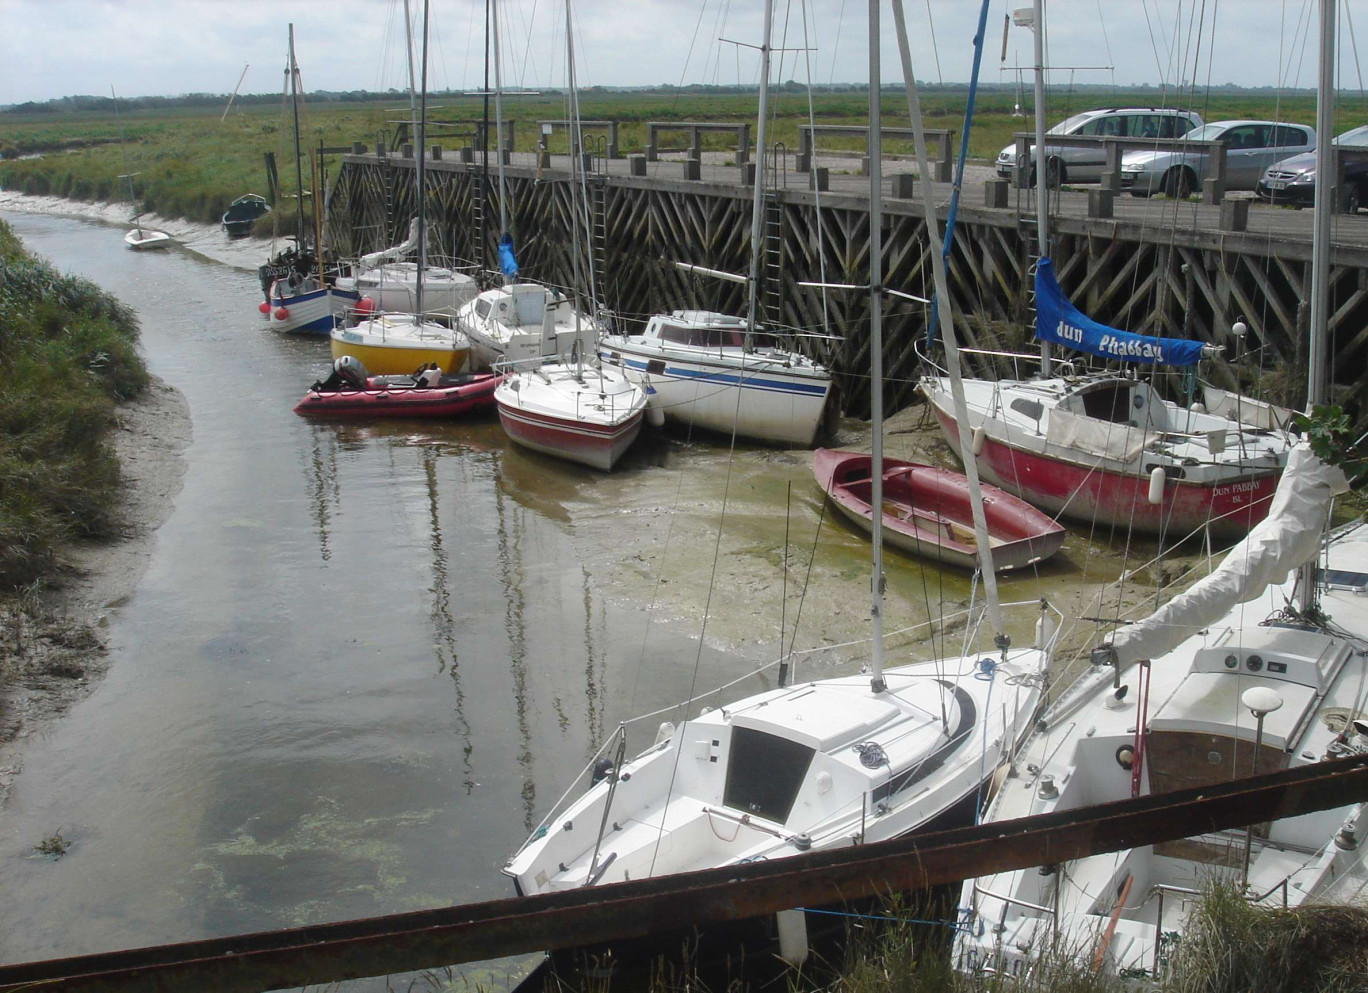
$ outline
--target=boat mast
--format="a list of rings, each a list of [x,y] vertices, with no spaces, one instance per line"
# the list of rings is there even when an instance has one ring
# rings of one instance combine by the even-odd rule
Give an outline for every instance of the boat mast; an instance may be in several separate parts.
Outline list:
[[[762,38],[756,146],[756,171],[753,192],[753,204],[751,234],[751,264],[747,306],[747,322],[743,345],[744,352],[752,351],[758,306],[758,287],[762,246],[762,229],[768,92],[770,71],[773,5],[772,0],[765,0]]]
[[[140,213],[137,206],[133,182],[134,173],[129,173],[123,125],[119,114],[117,98],[113,85],[111,85],[111,96],[114,106],[115,114],[119,124],[122,162],[125,169],[125,175],[120,177],[128,180],[130,207],[133,213],[133,222],[138,233],[139,241],[143,237],[140,224]]]
[[[876,694],[884,692],[882,611],[884,586],[882,558],[883,456],[883,351],[881,315],[883,290],[882,279],[881,73],[879,0],[869,0],[869,86],[867,152],[869,167],[869,256],[870,277],[869,294],[871,373],[871,531],[872,565],[870,614],[872,643],[871,660],[871,690]],[[757,176],[757,217],[759,210],[759,180]]]
[[[1332,182],[1335,173],[1335,150],[1332,140],[1334,121],[1335,0],[1319,0],[1320,38],[1315,163],[1317,180],[1313,211],[1310,318],[1306,414],[1312,414],[1316,405],[1325,403],[1327,389],[1326,355],[1328,342],[1330,239],[1334,199],[1340,191]],[[1315,558],[1300,568],[1297,587],[1302,614],[1314,616],[1319,611],[1318,562]]]
[[[417,156],[416,164],[418,260],[415,283],[415,316],[418,323],[422,323],[423,307],[423,275],[426,259],[426,233],[425,220],[426,208],[425,185],[426,136],[425,131],[427,85],[427,59],[429,16],[429,0],[424,0],[421,48],[421,85],[419,111],[416,124]]]
[[[498,0],[489,0],[492,11],[492,31],[495,84],[494,88],[496,139],[496,158],[498,167],[500,222],[501,233],[509,233],[507,206],[507,197],[503,150],[504,144],[501,99],[502,92],[500,46],[497,10]]]
[[[1044,138],[1045,133],[1044,58],[1044,0],[1034,0],[1033,7],[1034,67],[1034,121],[1035,129],[1038,257],[1047,257],[1049,252],[1049,222],[1047,206],[1048,188],[1048,164],[1046,160]],[[1051,348],[1048,342],[1040,340],[1041,377],[1048,377],[1051,372]]]
[[[976,460],[972,448],[972,440],[960,366],[957,338],[949,308],[949,295],[945,261],[941,251],[941,238],[930,183],[920,183],[936,297],[946,305],[937,309],[958,430],[960,454],[968,484],[980,572],[982,576],[990,623],[994,630],[998,647],[1005,652],[1009,644],[1003,624]],[[901,0],[894,0],[893,7],[896,30],[920,175],[931,176],[923,125]],[[874,517],[881,517],[876,501]]]
[[[571,0],[565,0],[567,55],[567,67],[571,140],[571,195],[573,288],[575,331],[576,379],[582,381],[583,375],[584,348],[580,341],[582,313],[580,302],[581,272],[580,209],[588,204],[587,188],[582,159],[582,136],[575,73]],[[595,288],[593,284],[593,268],[590,264],[588,285],[591,309],[596,319],[597,307]],[[581,195],[577,204],[575,194],[578,186]],[[588,226],[586,217],[585,242],[588,238]]]
[[[296,239],[297,247],[302,250],[304,243],[304,230],[302,208],[304,191],[303,187],[298,102],[299,72],[295,56],[293,26],[290,22],[288,34],[289,44],[287,72],[289,76],[293,122],[293,132],[297,179],[297,204],[296,219],[297,235]]]
[[[417,117],[415,89],[415,77],[413,55],[412,23],[409,0],[404,0],[404,5],[406,51],[409,82],[409,96],[411,120],[411,126],[415,134],[417,129]]]

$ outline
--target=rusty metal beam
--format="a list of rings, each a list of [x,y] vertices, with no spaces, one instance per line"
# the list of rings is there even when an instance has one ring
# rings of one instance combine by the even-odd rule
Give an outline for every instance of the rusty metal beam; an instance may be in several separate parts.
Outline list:
[[[980,875],[1052,863],[1368,801],[1368,757],[1352,757],[1215,786],[823,853],[528,898],[512,899],[346,922],[0,967],[0,990],[59,988],[64,991],[262,991],[425,969],[522,953],[633,938],[694,923],[702,925],[754,917],[793,907],[818,905],[959,881]]]

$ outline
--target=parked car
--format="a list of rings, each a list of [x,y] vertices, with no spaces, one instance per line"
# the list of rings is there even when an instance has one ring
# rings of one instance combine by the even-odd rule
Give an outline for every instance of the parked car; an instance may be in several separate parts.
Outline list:
[[[1315,188],[1315,153],[1302,153],[1276,162],[1265,171],[1254,189],[1259,199],[1272,203],[1309,207],[1313,205]],[[1347,157],[1344,163],[1345,209],[1350,213],[1356,213],[1361,206],[1368,206],[1368,153],[1360,157]],[[1368,148],[1368,124],[1343,133],[1333,140],[1334,146],[1361,147]]]
[[[1201,117],[1196,113],[1171,109],[1141,108],[1110,108],[1086,111],[1072,116],[1049,129],[1046,134],[1130,138],[1176,138],[1201,125]],[[1047,178],[1052,187],[1067,182],[1099,182],[1105,167],[1105,146],[1100,142],[1094,147],[1051,146],[1046,142]],[[996,171],[1000,177],[1009,178],[1015,173],[1017,153],[1016,144],[1010,144],[1002,150],[996,160]],[[1031,183],[1035,182],[1036,151],[1034,144],[1030,147]]]
[[[1162,192],[1174,197],[1184,197],[1199,188],[1207,170],[1208,150],[1196,144],[1217,141],[1225,146],[1225,190],[1253,190],[1266,167],[1287,156],[1315,149],[1315,132],[1310,127],[1255,120],[1232,120],[1208,123],[1183,136],[1195,144],[1191,149],[1162,149],[1126,152],[1122,158],[1121,185],[1139,198]]]

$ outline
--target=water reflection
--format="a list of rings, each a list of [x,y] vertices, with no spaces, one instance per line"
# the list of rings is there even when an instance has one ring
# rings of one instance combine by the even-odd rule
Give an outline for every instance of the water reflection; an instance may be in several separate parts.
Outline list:
[[[498,542],[497,563],[500,584],[504,595],[504,624],[508,645],[508,666],[513,679],[513,694],[517,727],[517,762],[522,775],[521,793],[524,830],[530,833],[537,821],[535,814],[536,789],[532,766],[533,760],[528,712],[527,665],[527,634],[525,618],[524,575],[521,550],[522,529],[520,525],[520,512],[516,507],[510,508],[500,488],[496,495],[496,509]]]

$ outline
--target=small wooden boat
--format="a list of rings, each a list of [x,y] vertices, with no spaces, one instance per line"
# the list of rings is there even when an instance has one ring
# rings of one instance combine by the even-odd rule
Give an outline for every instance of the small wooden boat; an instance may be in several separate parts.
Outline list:
[[[317,384],[293,409],[301,415],[328,418],[354,418],[387,417],[418,418],[457,417],[492,407],[494,403],[494,391],[504,378],[502,374],[483,373],[443,378],[436,387],[419,387],[411,378],[388,376],[370,377],[364,390],[350,388],[324,389]]]
[[[886,544],[912,554],[968,569],[978,568],[968,481],[964,475],[930,465],[883,459],[883,533]],[[1051,517],[991,484],[981,484],[986,521],[995,572],[1017,568],[1048,558],[1061,548],[1067,533]],[[871,529],[871,455],[818,448],[814,454],[813,475],[836,506],[853,522],[867,531]]]
[[[272,207],[262,196],[255,194],[247,194],[234,200],[222,216],[222,228],[230,238],[244,237],[250,234],[255,221],[271,211]]]

